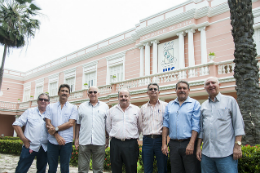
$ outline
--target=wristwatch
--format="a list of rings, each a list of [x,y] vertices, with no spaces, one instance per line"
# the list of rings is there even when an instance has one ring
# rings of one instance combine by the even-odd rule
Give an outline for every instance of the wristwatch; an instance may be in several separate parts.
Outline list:
[[[55,131],[58,132],[59,130],[58,125],[56,128],[55,126]]]
[[[241,146],[241,141],[236,141],[235,144],[239,144],[237,145]]]

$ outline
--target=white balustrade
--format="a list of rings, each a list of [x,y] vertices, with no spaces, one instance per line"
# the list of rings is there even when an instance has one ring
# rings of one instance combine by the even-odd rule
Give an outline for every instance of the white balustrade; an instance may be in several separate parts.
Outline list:
[[[235,63],[230,63],[226,64],[219,64],[218,67],[218,74],[227,74],[235,72],[234,71]]]
[[[107,85],[103,86],[99,86],[98,89],[100,94],[110,94],[112,89],[112,86],[110,85]]]
[[[37,104],[37,100],[33,100],[35,101],[32,101],[31,107],[35,107],[39,104]]]
[[[80,92],[75,92],[71,93],[69,98],[67,99],[69,100],[76,99],[83,98],[83,91],[78,91]]]
[[[15,110],[17,105],[17,103],[8,102],[0,101],[0,109],[6,109]]]
[[[19,109],[25,109],[29,108],[29,106],[30,102],[28,101],[26,102],[19,103]]]

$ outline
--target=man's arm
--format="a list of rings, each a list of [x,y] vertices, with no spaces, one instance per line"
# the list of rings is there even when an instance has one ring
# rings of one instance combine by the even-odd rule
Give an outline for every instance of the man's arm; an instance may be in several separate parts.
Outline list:
[[[79,133],[81,124],[80,126],[80,124],[76,124],[75,129],[75,148],[78,149],[79,143]]]
[[[27,148],[31,147],[30,146],[30,140],[25,137],[21,127],[17,125],[13,125],[13,127],[17,134],[23,142],[24,146]]]
[[[75,124],[75,119],[69,119],[69,121],[59,126],[58,125],[59,131],[61,131],[65,130],[71,127]],[[48,134],[54,135],[55,131],[56,133],[55,127],[50,123],[52,122],[48,122],[48,126],[50,127],[48,131],[50,133]],[[51,121],[49,119],[45,119],[47,120]],[[46,127],[47,125],[47,121],[46,122]]]
[[[162,153],[166,155],[166,157],[168,153],[167,138],[167,137],[169,130],[167,127],[163,127],[162,136]]]
[[[110,113],[110,110],[113,108],[110,108],[107,112],[106,125],[106,131],[108,134],[108,136],[110,132],[112,127],[111,128],[112,124]]]
[[[197,136],[198,132],[197,132],[193,130],[192,131],[192,135],[189,143],[186,148],[186,155],[192,155],[194,150],[194,146]]]
[[[242,153],[241,146],[237,144],[234,144],[233,155],[233,159],[236,160],[237,160],[242,157]],[[242,139],[242,136],[236,136],[235,139],[235,141],[240,141],[241,143]]]
[[[202,141],[202,139],[201,138],[198,138],[197,147],[196,151],[196,155],[198,160],[201,161],[202,155],[201,147]]]

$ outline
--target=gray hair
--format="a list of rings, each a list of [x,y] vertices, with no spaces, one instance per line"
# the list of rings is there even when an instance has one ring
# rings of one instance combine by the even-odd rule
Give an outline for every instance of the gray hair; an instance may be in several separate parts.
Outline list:
[[[149,90],[149,88],[152,84],[153,85],[157,86],[159,92],[159,85],[156,83],[150,83],[149,85],[148,83],[147,90]]]
[[[183,83],[185,83],[188,87],[189,90],[190,88],[189,83],[187,81],[181,80],[177,82],[176,86],[176,90],[177,90],[178,84]]]
[[[118,97],[119,99],[119,95],[121,91],[127,91],[129,94],[130,97],[130,92],[128,88],[122,88],[118,90]]]
[[[50,98],[49,94],[45,93],[41,93],[38,97],[39,98],[36,100],[40,100],[38,99],[43,95],[48,97],[49,102],[50,102]]]
[[[218,84],[219,84],[219,81],[217,77],[211,76],[212,77],[208,77],[204,82],[204,87],[206,85],[206,81],[210,79],[215,79]]]

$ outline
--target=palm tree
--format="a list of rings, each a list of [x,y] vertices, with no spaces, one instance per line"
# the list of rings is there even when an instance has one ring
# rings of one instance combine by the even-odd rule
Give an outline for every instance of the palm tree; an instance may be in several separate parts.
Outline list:
[[[245,123],[245,129],[246,135],[243,140],[243,144],[249,144],[251,145],[260,144],[260,115],[260,99],[259,92],[260,94],[259,81],[259,69],[257,65],[258,61],[255,59],[257,55],[256,50],[256,46],[253,39],[254,30],[253,26],[254,22],[254,17],[252,13],[252,0],[228,0],[229,8],[230,6],[231,17],[232,33],[235,45],[234,60],[235,66],[234,73],[234,77],[236,81],[237,100]]]
[[[0,5],[0,43],[5,46],[4,47],[4,51],[2,59],[2,61],[0,69],[0,90],[1,90],[3,74],[5,58],[6,58],[6,54],[9,48],[15,48],[13,47],[19,48],[25,45],[27,41],[35,35],[35,31],[40,28],[39,27],[40,23],[39,20],[32,18],[34,17],[38,14],[37,9],[33,8],[30,7],[33,6],[29,3],[23,2],[25,3],[18,3],[17,1],[13,0],[3,0]]]

